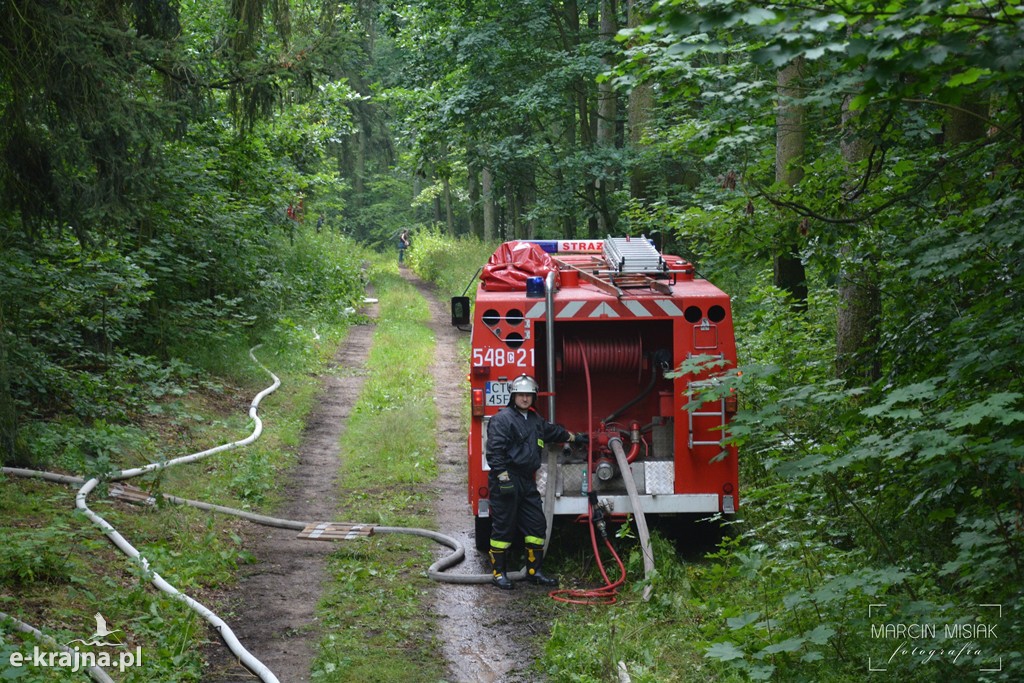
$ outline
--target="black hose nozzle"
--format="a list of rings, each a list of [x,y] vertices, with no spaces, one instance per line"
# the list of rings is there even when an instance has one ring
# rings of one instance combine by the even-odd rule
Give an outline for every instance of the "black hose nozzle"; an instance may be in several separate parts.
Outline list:
[[[598,502],[597,496],[596,492],[590,491],[588,495],[589,504],[592,512],[591,515],[592,522],[597,532],[603,540],[608,538],[607,531],[607,523],[603,508]]]

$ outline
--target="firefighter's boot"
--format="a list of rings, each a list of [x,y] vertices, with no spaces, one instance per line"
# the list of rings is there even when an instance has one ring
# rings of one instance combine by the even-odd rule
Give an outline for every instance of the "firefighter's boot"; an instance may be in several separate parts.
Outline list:
[[[547,587],[557,587],[559,583],[557,579],[544,575],[541,570],[543,558],[543,549],[541,545],[526,544],[527,562],[527,579],[534,584]]]
[[[492,547],[489,551],[492,573],[491,583],[501,589],[506,590],[510,590],[514,589],[515,585],[507,576],[507,551],[503,549],[497,549]]]

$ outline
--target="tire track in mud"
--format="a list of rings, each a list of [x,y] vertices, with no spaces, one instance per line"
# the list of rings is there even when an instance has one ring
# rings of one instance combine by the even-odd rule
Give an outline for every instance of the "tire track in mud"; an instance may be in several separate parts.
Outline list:
[[[547,634],[549,627],[544,607],[550,603],[545,591],[521,582],[514,591],[501,591],[489,585],[466,585],[439,583],[434,591],[434,610],[438,617],[438,636],[448,663],[449,681],[461,683],[534,683],[545,679],[532,668],[536,655],[536,639]],[[466,368],[459,350],[459,339],[464,333],[451,326],[447,302],[440,302],[431,285],[418,278],[412,271],[402,268],[401,274],[428,302],[436,345],[432,370],[437,417],[437,455],[438,469],[436,515],[439,531],[459,540],[466,549],[466,560],[448,572],[455,574],[490,573],[486,556],[476,551],[472,532],[473,520],[467,499],[466,456],[467,429],[462,417],[466,396]],[[444,549],[438,552],[438,558],[450,551]]]
[[[237,529],[257,561],[239,568],[239,580],[225,598],[231,612],[226,617],[240,641],[284,683],[307,682],[321,635],[316,612],[326,574],[326,561],[335,544],[296,539],[296,531],[246,525]],[[288,520],[335,521],[338,508],[339,441],[366,379],[366,364],[375,329],[374,324],[353,325],[320,380],[321,387],[301,438],[298,463],[289,469],[280,507],[274,515]],[[205,653],[208,662],[203,678],[204,683],[252,683],[256,678],[233,657],[214,632]],[[376,303],[362,310],[373,320],[378,316]]]
[[[224,614],[242,643],[285,683],[307,682],[321,635],[315,610],[326,578],[326,559],[335,546],[296,539],[293,531],[243,525],[236,528],[257,560],[239,569],[239,582],[223,597],[228,606]],[[447,683],[539,683],[545,678],[533,668],[539,640],[549,633],[550,603],[545,591],[522,583],[508,593],[489,586],[439,583],[433,588],[432,607],[438,619],[437,637],[447,662]],[[340,439],[366,378],[365,366],[376,327],[370,325],[353,326],[321,380],[323,384],[301,440],[299,461],[289,472],[282,504],[275,517],[331,521],[336,518]],[[466,370],[459,348],[460,331],[450,325],[447,303],[439,301],[431,285],[403,267],[400,275],[423,296],[429,307],[436,346],[432,369],[437,417],[437,458],[439,477],[433,484],[438,530],[459,540],[466,549],[466,559],[448,573],[480,574],[490,572],[486,557],[475,550],[472,518],[467,499],[465,466],[467,429],[462,416],[466,387]],[[204,653],[208,662],[203,683],[250,683],[256,679],[233,658],[214,633]],[[372,318],[378,317],[376,304],[363,311]],[[439,547],[436,558],[451,551]]]

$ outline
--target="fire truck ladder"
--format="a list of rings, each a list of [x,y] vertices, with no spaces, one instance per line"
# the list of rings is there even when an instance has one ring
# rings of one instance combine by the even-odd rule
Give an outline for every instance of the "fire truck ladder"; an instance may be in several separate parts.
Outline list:
[[[693,411],[687,410],[688,418],[689,445],[691,449],[695,446],[717,446],[724,448],[723,440],[727,437],[725,432],[727,424],[726,399],[722,397],[718,402],[717,410],[699,410]],[[721,431],[721,439],[715,441],[693,440],[694,417],[702,417],[715,418]],[[703,389],[714,386],[715,380],[698,380],[690,382],[686,393],[688,402],[693,402]]]
[[[658,275],[666,273],[668,269],[667,265],[660,254],[645,236],[641,235],[640,238],[615,238],[610,236],[604,240],[603,253],[608,264],[614,272],[621,274],[645,274]]]
[[[637,238],[626,237],[622,238],[608,237],[604,240],[603,246],[604,268],[588,270],[555,259],[560,268],[573,270],[579,273],[580,278],[619,298],[625,296],[625,289],[647,288],[666,295],[671,295],[671,286],[663,281],[671,278],[668,267],[661,255],[646,237],[642,235]]]

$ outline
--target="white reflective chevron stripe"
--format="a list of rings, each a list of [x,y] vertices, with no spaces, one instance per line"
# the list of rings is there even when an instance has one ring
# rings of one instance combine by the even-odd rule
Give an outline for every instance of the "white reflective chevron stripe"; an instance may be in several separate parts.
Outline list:
[[[629,311],[638,317],[649,317],[653,315],[641,302],[634,300],[624,300],[623,303]]]
[[[619,313],[606,303],[600,303],[589,316],[591,318],[600,317],[605,314],[609,317],[620,317]]]
[[[563,318],[572,317],[584,306],[584,302],[578,301],[573,302],[569,302],[562,310],[557,313],[556,318]]]
[[[659,300],[661,299],[655,301],[661,309],[671,316],[681,316],[682,312],[671,300]]]
[[[662,314],[674,317],[682,316],[682,311],[673,301],[665,299],[648,300],[644,301],[633,299],[624,299],[614,302],[604,302],[596,303],[585,301],[569,301],[556,313],[556,318],[561,319],[586,317],[591,318],[632,316],[642,318],[658,316]],[[525,314],[526,320],[543,319],[546,315],[546,302],[538,301]]]
[[[526,313],[525,317],[528,319],[534,319],[543,317],[546,313],[546,302],[538,302]]]

